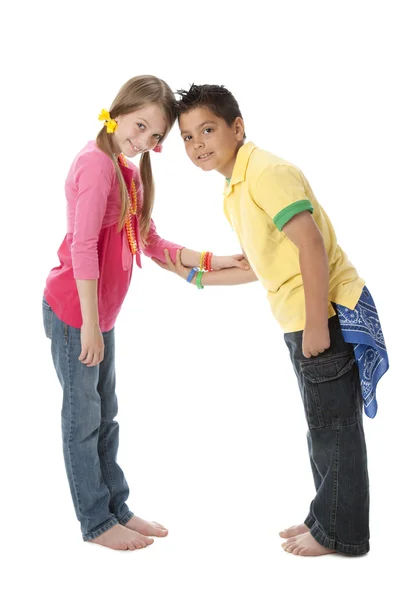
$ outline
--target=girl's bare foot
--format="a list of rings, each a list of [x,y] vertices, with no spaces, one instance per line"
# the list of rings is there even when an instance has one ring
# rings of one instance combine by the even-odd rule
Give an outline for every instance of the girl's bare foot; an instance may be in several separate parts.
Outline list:
[[[146,537],[135,531],[133,531],[119,524],[117,524],[104,533],[92,540],[89,541],[115,550],[134,550],[143,548],[153,543],[154,540]]]
[[[125,525],[125,527],[137,532],[146,536],[151,536],[164,537],[168,534],[168,530],[164,527],[158,523],[154,522],[150,522],[140,518],[141,517],[133,516]]]
[[[302,556],[318,556],[335,553],[335,551],[322,546],[315,540],[309,532],[308,533],[304,533],[288,539],[282,546],[286,552]]]
[[[279,533],[279,536],[286,539],[305,533],[309,531],[309,528],[304,524],[299,524],[301,525],[292,526],[287,529],[284,530]]]

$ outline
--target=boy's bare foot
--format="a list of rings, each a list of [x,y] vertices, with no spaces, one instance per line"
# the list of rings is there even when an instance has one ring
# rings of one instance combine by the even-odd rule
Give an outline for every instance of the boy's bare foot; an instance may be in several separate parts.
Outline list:
[[[302,556],[317,556],[335,553],[336,551],[324,547],[315,540],[309,532],[308,533],[304,533],[288,539],[289,540],[281,545],[286,552]]]
[[[117,524],[104,533],[92,540],[89,541],[115,550],[134,550],[143,548],[153,543],[154,540],[129,529],[119,524]]]
[[[164,527],[158,523],[154,522],[150,522],[140,518],[141,517],[133,516],[124,526],[146,536],[151,536],[164,537],[168,534],[168,530]]]
[[[286,539],[305,533],[309,531],[309,529],[304,523],[299,525],[289,527],[289,528],[279,532],[279,536]]]

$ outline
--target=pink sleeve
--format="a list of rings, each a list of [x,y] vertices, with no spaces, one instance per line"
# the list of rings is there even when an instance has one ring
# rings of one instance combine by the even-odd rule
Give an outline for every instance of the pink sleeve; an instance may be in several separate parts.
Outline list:
[[[74,175],[77,193],[73,237],[71,248],[72,265],[75,279],[97,279],[99,275],[98,250],[98,239],[106,210],[108,197],[113,183],[114,173],[113,165],[107,156],[96,153],[83,155],[77,161]]]
[[[147,242],[143,249],[143,253],[148,257],[157,259],[165,263],[164,249],[168,249],[173,262],[175,262],[177,250],[181,250],[184,246],[170,242],[160,237],[158,234],[153,220],[151,219],[149,231],[147,238]],[[143,188],[139,171],[135,166],[134,168],[134,176],[137,189],[138,199],[138,206],[141,207],[143,202]]]
[[[144,254],[149,257],[153,258],[153,257],[165,263],[165,259],[164,250],[168,249],[173,262],[175,262],[176,258],[176,254],[177,250],[181,250],[183,246],[170,242],[160,237],[157,233],[155,225],[152,219],[151,222],[146,244],[143,249]]]

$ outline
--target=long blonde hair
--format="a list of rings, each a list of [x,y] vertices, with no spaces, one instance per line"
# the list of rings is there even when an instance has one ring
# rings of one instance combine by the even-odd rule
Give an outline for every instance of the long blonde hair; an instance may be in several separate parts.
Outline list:
[[[150,103],[158,105],[163,112],[167,122],[166,136],[175,122],[177,112],[176,108],[177,104],[172,89],[162,80],[152,75],[143,75],[132,78],[123,85],[112,104],[109,111],[111,119],[136,111],[145,105]],[[139,216],[139,223],[141,240],[145,244],[150,225],[151,217],[154,204],[154,183],[149,152],[141,154],[140,165],[140,174],[143,186],[143,203]],[[119,228],[123,229],[129,207],[129,199],[125,181],[117,160],[114,155],[114,149],[112,143],[111,134],[107,134],[106,127],[103,127],[97,136],[96,142],[98,147],[112,159],[115,165],[120,188],[121,209],[120,213]]]

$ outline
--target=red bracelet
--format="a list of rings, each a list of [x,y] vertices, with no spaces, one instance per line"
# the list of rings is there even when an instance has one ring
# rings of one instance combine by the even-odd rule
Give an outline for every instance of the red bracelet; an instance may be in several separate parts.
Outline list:
[[[211,264],[213,253],[211,252],[207,252],[205,259],[205,270],[207,271],[211,271],[212,269]]]

